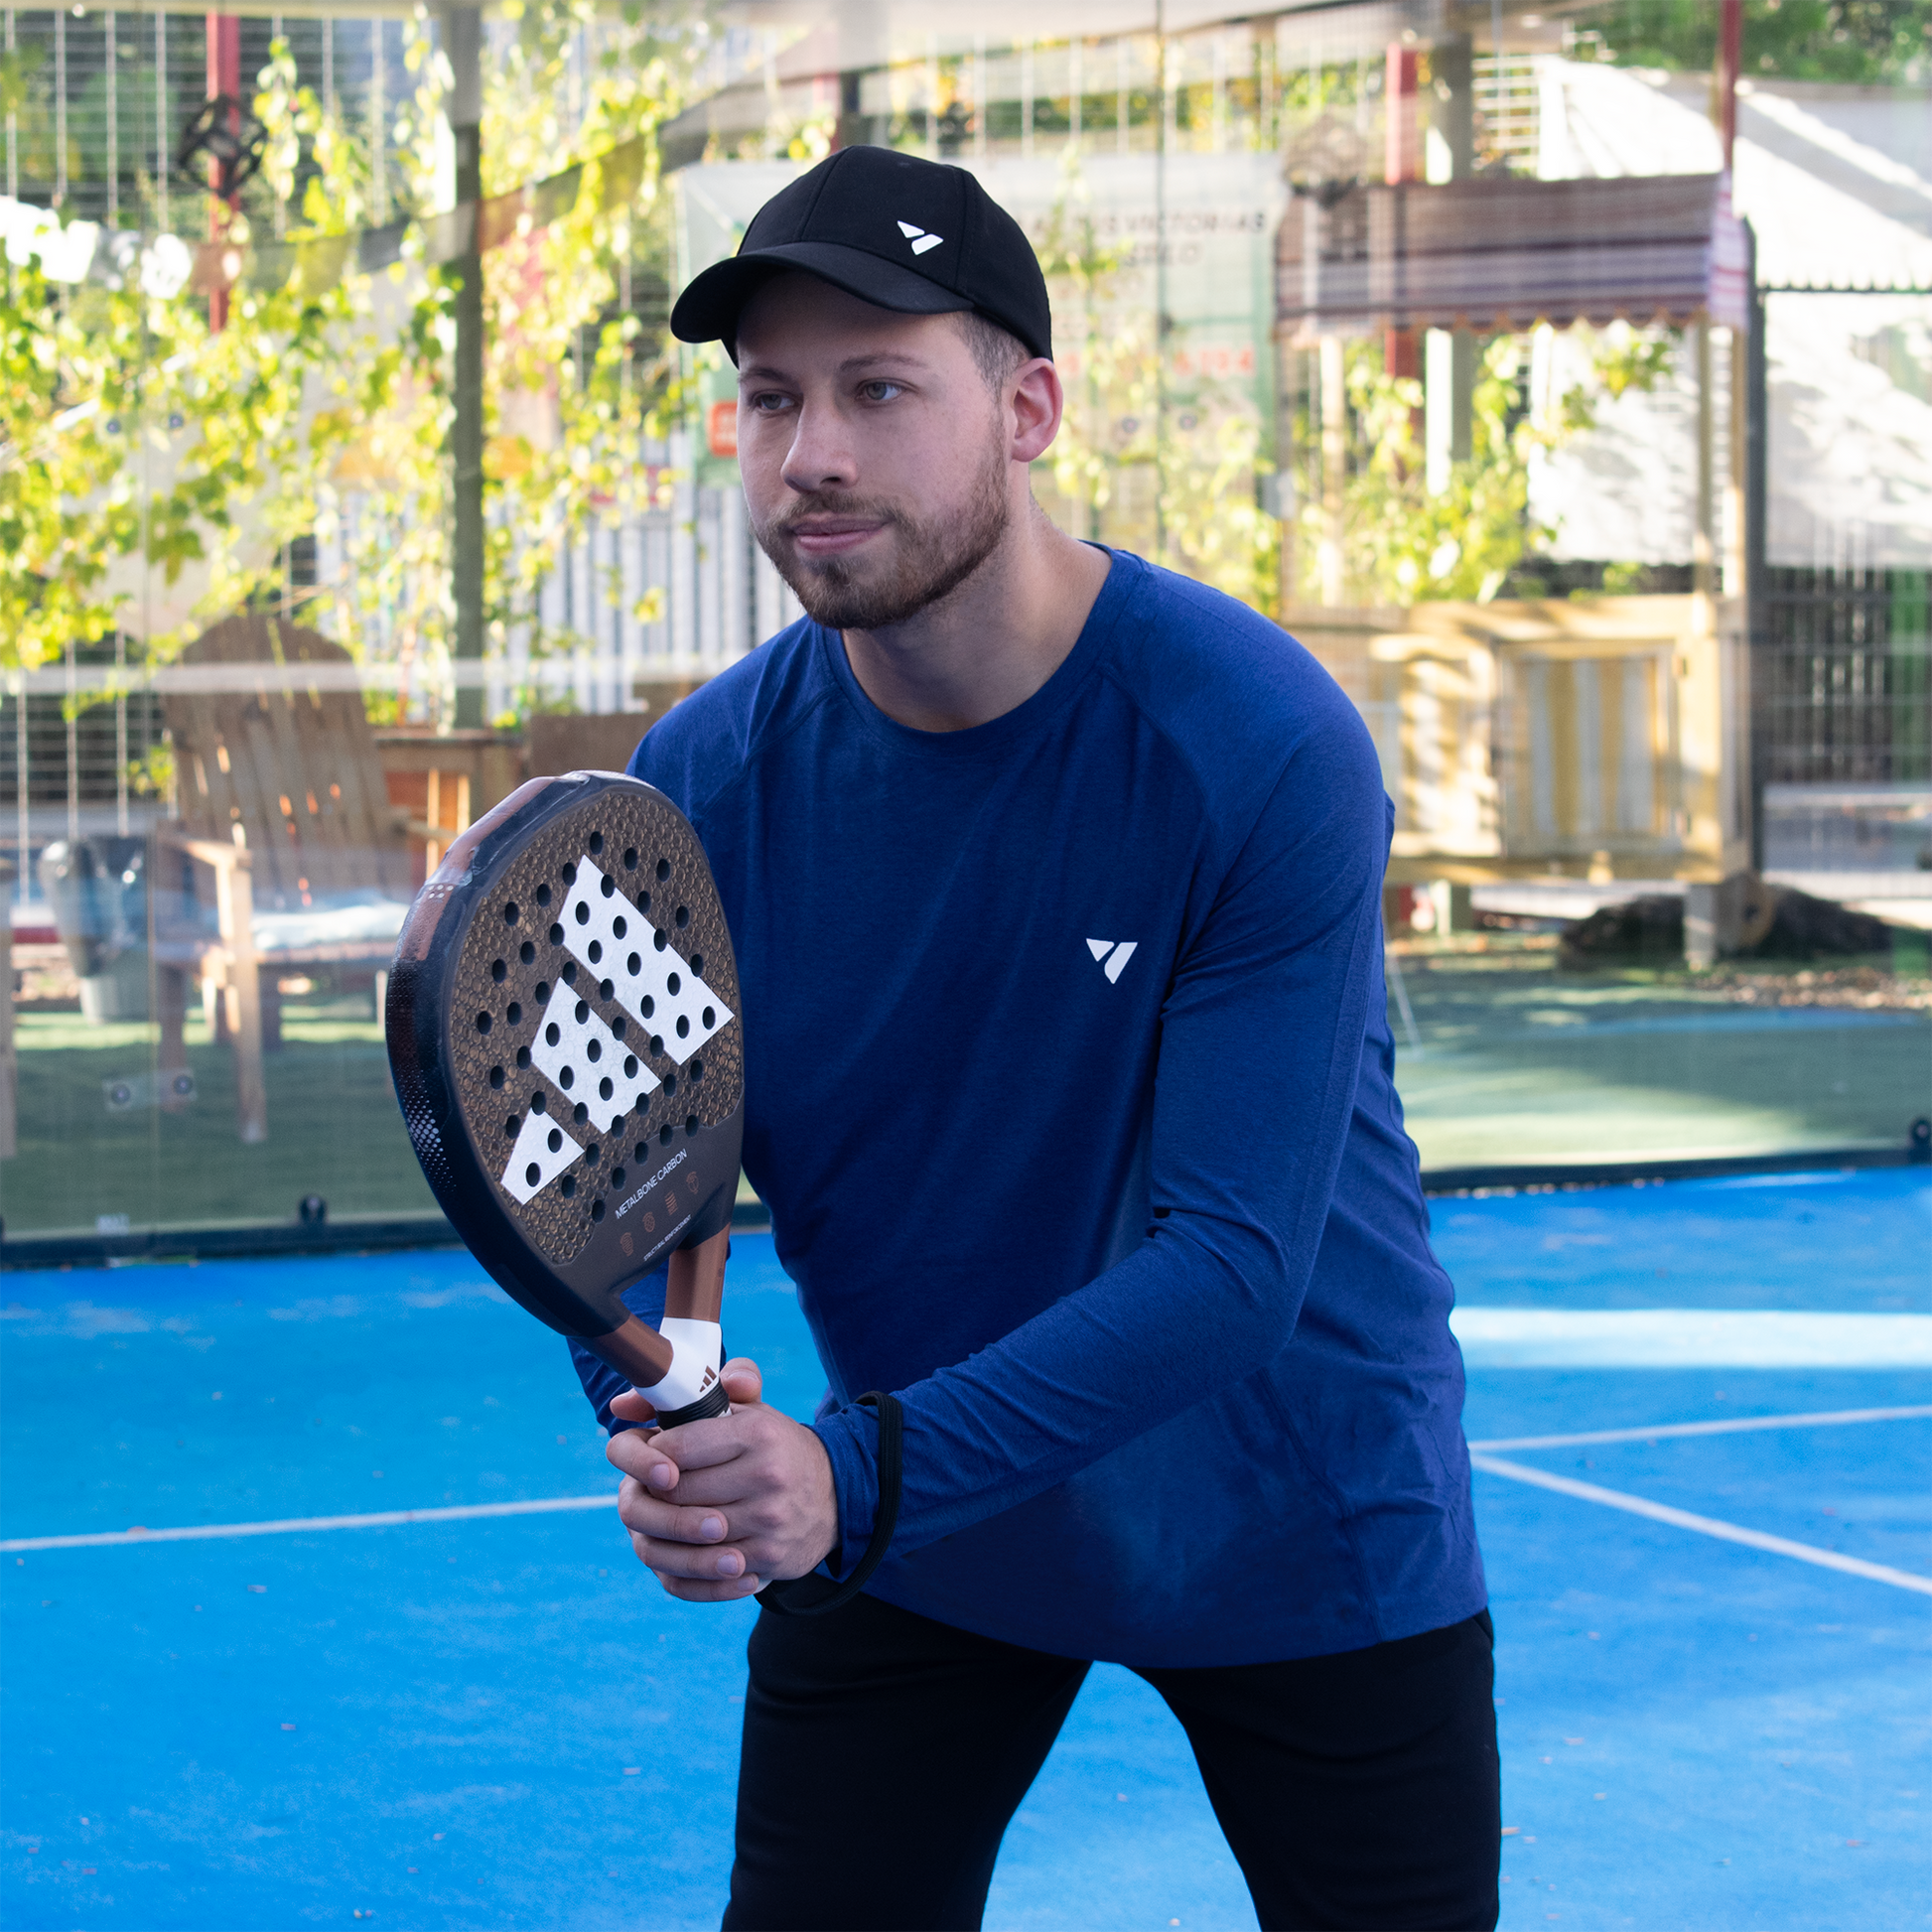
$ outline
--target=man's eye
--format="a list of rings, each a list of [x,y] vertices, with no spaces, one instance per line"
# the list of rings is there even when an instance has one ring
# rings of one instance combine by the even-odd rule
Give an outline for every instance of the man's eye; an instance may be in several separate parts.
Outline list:
[[[778,392],[762,392],[749,398],[750,405],[754,413],[777,413],[789,405],[789,398]]]
[[[900,385],[885,380],[874,380],[861,384],[859,392],[862,398],[870,402],[889,402],[900,392]]]

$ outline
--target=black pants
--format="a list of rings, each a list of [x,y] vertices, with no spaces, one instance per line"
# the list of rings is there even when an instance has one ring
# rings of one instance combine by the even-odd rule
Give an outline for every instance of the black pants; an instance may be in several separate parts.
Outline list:
[[[761,1614],[752,1636],[728,1932],[901,1932],[978,1927],[1003,1833],[1053,1744],[1089,1665],[967,1633],[865,1596],[820,1619]],[[1490,1619],[1486,1611],[1460,1624],[1351,1653],[1275,1664],[1140,1671],[1183,1725],[1212,1804],[1268,1932],[1323,1928],[1405,1928],[1443,1932],[1494,1927],[1498,1916],[1499,1797]]]

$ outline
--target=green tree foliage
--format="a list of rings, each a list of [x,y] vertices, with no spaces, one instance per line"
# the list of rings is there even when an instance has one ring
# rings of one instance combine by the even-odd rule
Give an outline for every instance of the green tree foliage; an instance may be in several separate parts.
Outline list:
[[[1352,345],[1345,372],[1356,464],[1344,489],[1342,504],[1344,571],[1351,595],[1363,603],[1406,606],[1427,599],[1493,600],[1524,555],[1551,542],[1557,532],[1535,523],[1529,513],[1529,470],[1534,453],[1558,449],[1594,424],[1597,397],[1654,388],[1670,367],[1672,335],[1617,326],[1591,336],[1591,377],[1564,393],[1544,413],[1527,410],[1522,399],[1528,338],[1496,337],[1483,352],[1473,393],[1470,457],[1451,466],[1445,489],[1430,491],[1418,425],[1425,398],[1421,381],[1387,375],[1379,340]],[[1325,528],[1323,506],[1316,500],[1303,510],[1305,593],[1317,594],[1316,557]]]
[[[1742,72],[1853,83],[1922,82],[1932,75],[1932,0],[1743,0]],[[1719,10],[1716,0],[1613,0],[1580,20],[1601,36],[1604,55],[1620,64],[1684,70],[1711,69],[1716,57]]]
[[[134,621],[139,571],[114,573],[116,561],[131,559],[171,586],[191,562],[207,566],[209,605],[228,609],[258,588],[261,571],[246,568],[243,550],[273,550],[301,529],[305,500],[329,456],[332,428],[304,411],[304,385],[327,354],[329,325],[340,303],[310,300],[293,287],[236,296],[233,328],[210,335],[205,306],[191,299],[157,300],[130,277],[126,288],[52,285],[34,265],[11,264],[0,314],[0,663],[32,669]]]
[[[376,223],[370,155],[298,77],[286,45],[278,42],[251,103],[269,133],[264,167],[228,234],[259,253],[216,333],[199,296],[157,299],[138,286],[53,285],[33,266],[11,266],[0,305],[0,663],[34,668],[134,621],[143,584],[173,585],[191,564],[208,573],[195,623],[149,640],[151,660],[165,660],[204,621],[283,586],[282,545],[310,531],[338,538],[346,568],[301,607],[361,657],[395,649],[433,693],[446,670],[452,621],[448,588],[454,273],[410,257],[386,270],[308,275],[297,249]],[[655,131],[679,106],[706,30],[638,7],[616,28],[606,15],[594,37],[591,0],[512,0],[513,46],[486,66],[483,193],[501,194],[641,137],[642,165],[628,180],[606,183],[594,159],[573,207],[543,228],[531,224],[483,258],[490,348],[485,362],[487,605],[493,639],[533,613],[535,588],[562,548],[668,486],[637,462],[639,437],[664,431],[683,399],[675,360],[637,318],[636,288],[664,284],[671,255],[668,198],[658,191]],[[407,52],[418,88],[399,110],[405,152],[401,207],[432,211],[448,199],[440,145],[447,72],[419,16]],[[176,195],[176,224],[193,232],[206,203]],[[6,69],[0,87],[25,96],[32,76]]]

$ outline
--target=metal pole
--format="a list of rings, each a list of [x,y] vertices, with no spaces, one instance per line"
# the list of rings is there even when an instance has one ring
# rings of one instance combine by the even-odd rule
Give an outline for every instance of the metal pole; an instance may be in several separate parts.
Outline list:
[[[12,673],[16,695],[16,838],[18,855],[16,899],[24,904],[29,897],[31,820],[29,756],[30,746],[27,673],[24,666]]]
[[[207,95],[211,99],[225,95],[239,101],[239,18],[210,12],[207,17]],[[239,207],[238,193],[224,200],[219,197],[220,166],[210,157],[208,163],[209,198],[208,230],[209,239],[220,241]],[[214,289],[208,295],[209,328],[214,333],[224,329],[229,299],[225,289]],[[239,132],[239,105],[229,115],[231,130]]]
[[[16,111],[10,107],[5,118],[7,193],[10,199],[18,199],[18,127]],[[15,10],[7,9],[4,20],[4,37],[5,51],[10,57],[16,50],[17,42],[16,15]]]
[[[57,7],[54,14],[55,42],[55,142],[53,207],[58,209],[65,204],[68,186],[67,161],[68,146],[67,24],[67,8]]]
[[[64,706],[67,773],[67,830],[70,847],[79,837],[79,821],[77,720],[77,687],[75,646],[70,639],[66,646],[66,694]]]
[[[106,156],[106,224],[110,229],[118,226],[118,186],[117,14],[111,10],[105,14],[104,109]]]
[[[1750,223],[1743,223],[1750,299],[1749,330],[1745,343],[1744,441],[1745,628],[1750,685],[1751,751],[1750,759],[1751,867],[1760,872],[1763,864],[1763,797],[1768,771],[1772,683],[1769,659],[1774,640],[1768,635],[1767,497],[1767,401],[1768,379],[1767,303],[1757,282],[1755,233]]]
[[[168,182],[171,163],[167,76],[167,14],[158,11],[155,17],[155,74],[156,96],[155,148],[156,219],[159,230],[166,231],[170,225]]]
[[[117,677],[115,705],[116,753],[116,822],[118,835],[125,836],[129,834],[128,759],[128,713],[125,683],[126,657],[126,634],[117,626],[115,632],[115,658]]]
[[[450,264],[457,283],[453,431],[453,599],[456,611],[457,729],[478,729],[483,725],[483,692],[480,677],[484,642],[483,389],[484,331],[482,262],[473,225],[470,250]],[[446,108],[455,145],[457,206],[481,201],[482,12],[472,6],[453,8],[443,17],[453,84]]]

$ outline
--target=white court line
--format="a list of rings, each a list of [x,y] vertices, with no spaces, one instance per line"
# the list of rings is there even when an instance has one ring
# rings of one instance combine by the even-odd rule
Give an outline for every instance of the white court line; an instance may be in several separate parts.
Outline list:
[[[1471,1453],[1471,1465],[1486,1472],[1730,1542],[1932,1596],[1932,1579],[1703,1516],[1635,1496],[1487,1455]]]
[[[120,1531],[0,1540],[0,1552],[10,1553],[62,1549],[239,1538],[529,1515],[608,1508],[616,1504],[617,1490],[605,1494],[384,1512],[151,1529],[138,1527]]]
[[[1832,1412],[1818,1412],[1729,1419],[1639,1428],[1474,1442],[1467,1445],[1471,1451],[1517,1450],[1735,1433],[1781,1428],[1813,1427],[1932,1417],[1932,1405]]]

